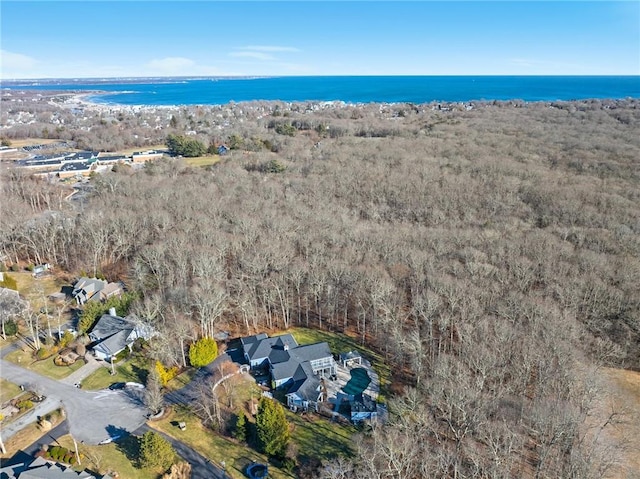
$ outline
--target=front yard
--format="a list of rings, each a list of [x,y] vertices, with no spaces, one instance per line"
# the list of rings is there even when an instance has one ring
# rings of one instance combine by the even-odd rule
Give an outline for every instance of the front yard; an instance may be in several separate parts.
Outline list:
[[[136,467],[130,457],[132,453],[126,449],[126,442],[120,441],[117,443],[112,443],[104,445],[98,445],[92,446],[84,444],[78,444],[82,465],[73,468],[78,470],[87,469],[104,474],[108,472],[117,472],[118,476],[112,475],[121,479],[157,479],[163,473],[159,469],[141,468]],[[68,434],[58,439],[59,444],[71,450],[75,450],[72,438]]]
[[[0,405],[12,399],[18,395],[21,391],[19,386],[4,379],[0,378]]]
[[[58,366],[53,363],[56,354],[44,360],[34,360],[31,350],[26,351],[19,349],[8,354],[4,359],[8,360],[25,368],[47,377],[58,380],[65,378],[78,369],[85,365],[84,360],[79,360],[68,366]]]
[[[106,388],[111,384],[115,382],[133,382],[145,384],[148,372],[148,360],[139,355],[135,355],[130,358],[122,361],[114,365],[115,375],[111,375],[111,368],[107,363],[82,381],[82,388],[89,390],[97,390]]]

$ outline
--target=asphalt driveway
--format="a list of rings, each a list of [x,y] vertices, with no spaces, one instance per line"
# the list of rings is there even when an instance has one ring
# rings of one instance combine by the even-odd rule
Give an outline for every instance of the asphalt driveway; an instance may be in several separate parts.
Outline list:
[[[124,431],[131,432],[140,427],[146,420],[147,409],[133,392],[126,390],[112,391],[108,390],[92,391],[84,391],[73,386],[38,374],[5,360],[0,360],[0,377],[16,384],[34,384],[39,392],[46,396],[46,400],[39,404],[23,419],[7,425],[3,430],[3,439],[7,439],[23,427],[27,421],[31,422],[38,416],[43,415],[61,406],[66,412],[70,431],[78,441],[83,441],[89,444],[96,444],[110,437],[120,434]]]

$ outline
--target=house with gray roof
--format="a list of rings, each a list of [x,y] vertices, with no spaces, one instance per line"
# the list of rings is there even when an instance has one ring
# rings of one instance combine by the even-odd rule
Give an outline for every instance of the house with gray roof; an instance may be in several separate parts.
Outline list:
[[[53,462],[40,457],[35,458],[24,453],[20,453],[15,456],[17,460],[10,459],[4,463],[0,469],[0,479],[112,479],[111,475],[99,475],[97,476],[86,471],[76,471],[69,466]]]
[[[151,328],[140,321],[133,315],[123,318],[116,315],[115,308],[111,308],[109,314],[105,314],[98,320],[89,333],[89,337],[93,343],[91,348],[96,358],[108,361],[126,348],[130,349],[135,341],[139,338],[147,340],[156,334]]]
[[[288,406],[293,409],[307,409],[311,407],[317,410],[317,403],[325,399],[321,382],[322,378],[330,377],[336,374],[336,365],[328,344],[324,342],[299,346],[291,334],[269,337],[264,333],[256,335],[240,339],[245,359],[250,365],[252,369],[267,369],[271,377],[272,388],[286,391],[287,401]]]
[[[72,295],[79,306],[90,301],[105,301],[112,296],[119,295],[124,291],[121,283],[109,283],[106,281],[95,278],[82,277],[75,283]]]

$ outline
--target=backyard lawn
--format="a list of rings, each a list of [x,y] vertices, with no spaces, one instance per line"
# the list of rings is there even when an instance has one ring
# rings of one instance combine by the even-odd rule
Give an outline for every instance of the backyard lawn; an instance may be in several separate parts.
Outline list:
[[[43,360],[34,360],[31,350],[25,351],[19,349],[8,354],[4,359],[8,360],[23,367],[53,379],[59,380],[68,376],[73,372],[85,365],[83,360],[77,361],[71,365],[67,366],[58,366],[53,363],[55,355]]]
[[[391,375],[390,367],[386,364],[382,356],[367,347],[360,344],[357,339],[343,334],[304,328],[293,328],[285,332],[290,333],[296,340],[300,344],[312,344],[318,342],[327,342],[329,345],[333,354],[336,355],[353,350],[359,351],[366,359],[370,360],[372,366],[378,375],[380,382],[380,391],[379,400],[388,394],[388,389],[390,385]]]
[[[7,275],[16,280],[18,289],[21,295],[26,299],[31,302],[32,309],[37,311],[43,306],[52,306],[47,300],[48,295],[59,292],[64,284],[52,275],[46,275],[38,279],[34,278],[31,272],[6,272]]]
[[[291,442],[299,447],[298,452],[301,459],[310,458],[324,459],[339,456],[349,456],[353,455],[352,438],[356,431],[354,426],[341,425],[314,414],[301,415],[286,411],[287,419],[291,426]]]
[[[223,459],[226,464],[226,471],[229,477],[236,479],[246,478],[244,471],[247,465],[254,461],[267,463],[266,457],[245,446],[224,437],[204,427],[199,419],[187,410],[180,408],[172,411],[161,420],[147,423],[152,427],[188,445],[219,466]],[[270,465],[269,470],[269,476],[276,479],[281,479],[294,477]],[[183,431],[178,427],[178,422],[185,422],[187,428]]]

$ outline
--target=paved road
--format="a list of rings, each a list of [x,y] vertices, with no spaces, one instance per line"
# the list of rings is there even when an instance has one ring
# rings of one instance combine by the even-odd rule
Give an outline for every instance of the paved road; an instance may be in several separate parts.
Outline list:
[[[41,415],[63,405],[68,418],[70,431],[78,441],[83,441],[89,444],[96,444],[111,436],[119,434],[125,431],[133,431],[145,422],[147,410],[138,397],[128,390],[112,391],[107,390],[95,391],[85,391],[68,384],[48,378],[4,360],[0,360],[1,377],[16,384],[35,384],[40,393],[48,398],[30,414]],[[3,439],[7,439],[21,428],[17,421],[3,428]]]
[[[213,362],[202,368],[195,374],[190,383],[178,390],[170,392],[165,395],[165,401],[171,404],[192,405],[198,398],[201,393],[203,383],[207,380],[213,378],[218,370],[218,366],[224,362],[231,361],[230,355],[223,353],[216,358]]]

